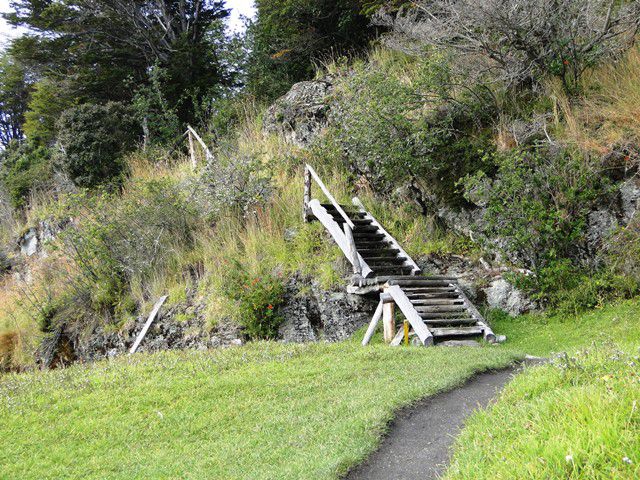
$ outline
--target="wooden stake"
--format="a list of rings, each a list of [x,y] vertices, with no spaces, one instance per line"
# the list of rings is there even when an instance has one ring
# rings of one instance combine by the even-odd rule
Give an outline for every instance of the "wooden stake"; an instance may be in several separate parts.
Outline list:
[[[404,320],[403,327],[404,325],[404,340],[405,346],[408,346],[409,344],[409,325],[410,325],[408,320]]]
[[[135,353],[140,344],[144,338],[153,321],[154,321],[160,309],[168,297],[169,296],[163,296],[157,301],[144,326],[143,327],[129,353],[131,354]]]
[[[396,334],[395,329],[395,303],[383,303],[383,317],[384,339],[385,343],[391,343]]]
[[[379,321],[382,316],[383,307],[383,303],[381,299],[378,305],[366,332],[361,345],[365,346],[368,344],[374,334],[376,328]]]
[[[188,136],[189,148],[192,166],[193,169],[196,169],[197,166],[197,162],[195,154],[194,144],[193,139],[191,132],[192,131],[187,130]]]
[[[304,184],[303,207],[303,221],[308,223],[309,219],[309,203],[311,200],[311,185],[312,179],[311,174],[307,166],[305,166],[304,179]]]

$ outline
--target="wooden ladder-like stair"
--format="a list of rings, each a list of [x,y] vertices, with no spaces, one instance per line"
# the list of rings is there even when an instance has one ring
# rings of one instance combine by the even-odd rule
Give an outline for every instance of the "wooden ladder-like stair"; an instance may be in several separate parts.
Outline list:
[[[399,244],[365,208],[358,199],[354,198],[352,206],[338,204],[311,167],[307,165],[305,180],[304,220],[317,219],[323,224],[354,267],[354,275],[348,291],[358,294],[380,293],[380,302],[362,344],[367,344],[381,319],[385,328],[385,340],[393,345],[399,345],[403,338],[403,331],[395,333],[394,308],[398,307],[412,327],[413,332],[422,345],[432,345],[447,342],[482,338],[489,342],[496,342],[496,337],[480,313],[465,295],[456,278],[440,276],[422,276],[418,266]],[[314,179],[330,202],[322,203],[316,199],[311,199],[311,179]]]

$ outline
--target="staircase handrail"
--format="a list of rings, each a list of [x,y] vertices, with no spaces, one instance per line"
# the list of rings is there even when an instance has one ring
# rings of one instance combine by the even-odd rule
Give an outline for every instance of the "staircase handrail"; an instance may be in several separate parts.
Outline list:
[[[311,178],[315,181],[331,204],[333,205],[342,217],[347,225],[352,229],[353,229],[355,225],[332,195],[324,183],[315,171],[309,164],[305,164],[305,189],[310,189],[305,192],[305,210],[308,206],[308,202],[310,201],[310,191],[311,184],[309,180]]]

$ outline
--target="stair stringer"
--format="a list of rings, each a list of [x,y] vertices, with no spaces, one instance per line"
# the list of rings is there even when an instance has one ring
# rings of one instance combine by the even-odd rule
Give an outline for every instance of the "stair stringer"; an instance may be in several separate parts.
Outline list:
[[[385,293],[389,294],[392,298],[396,305],[402,312],[413,328],[414,331],[424,346],[432,346],[434,343],[433,335],[416,310],[413,305],[400,286],[392,285],[385,289]]]
[[[351,251],[347,237],[340,226],[321,204],[319,200],[314,199],[309,202],[308,206],[313,215],[318,219],[332,237],[347,259],[352,263],[351,258]],[[359,253],[358,254],[359,264],[362,272],[361,275],[365,278],[373,274],[373,271]]]

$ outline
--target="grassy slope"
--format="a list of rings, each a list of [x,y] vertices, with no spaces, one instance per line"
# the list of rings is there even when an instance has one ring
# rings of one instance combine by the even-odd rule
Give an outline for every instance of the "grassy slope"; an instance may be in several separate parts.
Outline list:
[[[384,426],[398,407],[460,383],[476,370],[505,366],[515,358],[513,351],[505,348],[455,349],[390,348],[380,345],[363,348],[353,341],[339,344],[284,345],[261,343],[228,350],[193,353],[169,353],[124,358],[114,361],[56,371],[5,376],[0,379],[0,478],[211,478],[220,479],[335,478],[374,449]]]
[[[637,355],[640,342],[640,303],[635,300],[589,312],[579,317],[568,319],[527,316],[516,319],[497,322],[495,330],[509,334],[511,346],[539,355],[548,355],[552,352],[567,351],[570,356],[555,360],[553,364],[529,369],[509,384],[494,406],[474,415],[457,441],[456,452],[448,475],[450,479],[568,478],[583,479],[640,478],[640,410],[636,402],[640,396],[640,360]]]
[[[553,353],[565,351],[572,353],[581,348],[589,346],[594,340],[600,343],[607,341],[614,341],[622,346],[629,346],[640,345],[640,303],[636,300],[631,300],[589,311],[577,317],[570,317],[534,315],[527,315],[516,318],[502,317],[492,322],[495,333],[508,335],[508,346],[524,351],[532,355],[547,356]]]

